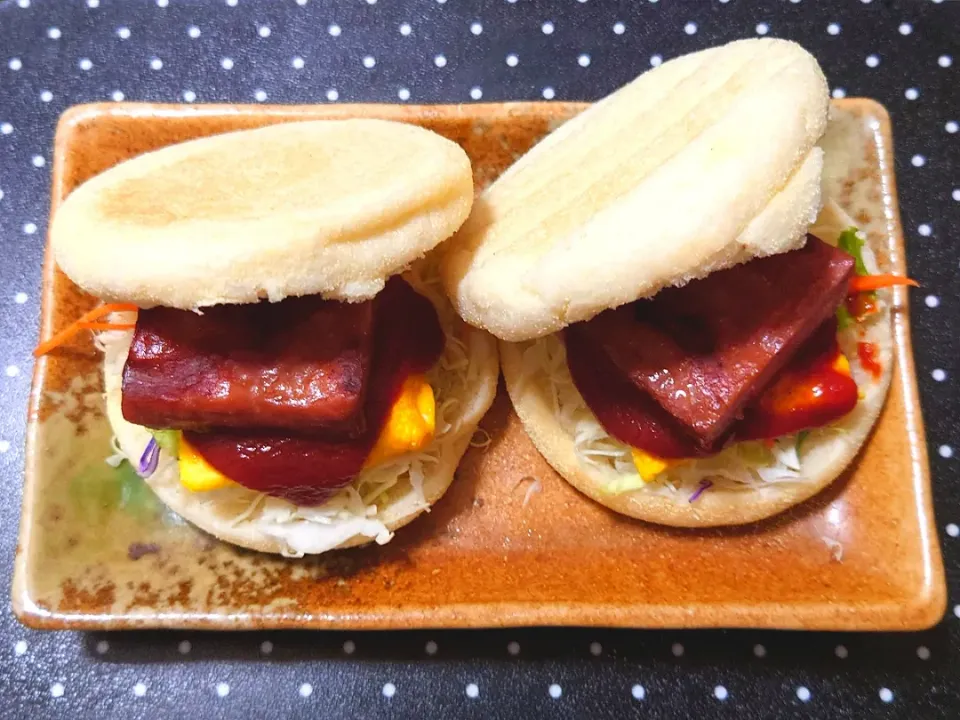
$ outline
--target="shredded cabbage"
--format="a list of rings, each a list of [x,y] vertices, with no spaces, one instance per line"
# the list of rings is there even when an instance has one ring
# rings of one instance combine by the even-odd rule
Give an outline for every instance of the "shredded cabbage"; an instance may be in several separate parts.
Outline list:
[[[482,428],[478,428],[472,435],[469,445],[474,448],[484,449],[490,446],[492,442],[492,438],[488,432]]]
[[[111,446],[113,453],[105,459],[106,464],[114,468],[118,468],[123,461],[128,459],[119,445],[115,436],[111,437],[111,438]]]
[[[822,534],[821,539],[830,551],[831,557],[835,562],[842,562],[844,548],[842,543],[838,540]]]
[[[533,478],[525,493],[522,503],[522,507],[526,507],[529,503],[533,495],[542,491],[542,482],[537,478]]]

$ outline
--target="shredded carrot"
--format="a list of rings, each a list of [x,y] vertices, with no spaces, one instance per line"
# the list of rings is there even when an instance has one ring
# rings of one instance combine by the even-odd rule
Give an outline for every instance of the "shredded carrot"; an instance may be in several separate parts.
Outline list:
[[[103,331],[116,330],[123,330],[134,329],[137,325],[134,323],[120,323],[98,322],[87,322],[78,324],[82,329]]]
[[[86,313],[71,324],[47,340],[36,347],[33,353],[35,357],[40,357],[68,341],[82,330],[87,329],[128,329],[134,326],[126,324],[95,323],[105,316],[115,312],[134,312],[139,309],[136,305],[125,303],[111,303],[102,305]],[[88,327],[94,325],[102,325],[106,327]]]
[[[918,282],[912,279],[906,277],[894,275],[866,275],[864,276],[854,276],[849,283],[849,294],[853,294],[872,291],[883,288],[899,285],[919,286]]]

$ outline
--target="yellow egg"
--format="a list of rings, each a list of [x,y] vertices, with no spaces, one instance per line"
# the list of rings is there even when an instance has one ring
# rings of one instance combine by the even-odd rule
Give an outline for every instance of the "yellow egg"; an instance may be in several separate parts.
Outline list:
[[[651,480],[676,462],[654,456],[638,448],[631,448],[631,451],[634,464],[641,478],[645,481]]]
[[[435,398],[431,387],[423,375],[413,375],[405,380],[399,397],[393,406],[376,443],[365,463],[365,467],[381,464],[395,457],[421,450],[432,441],[435,431]]]
[[[435,429],[435,398],[431,387],[423,375],[414,375],[405,379],[400,395],[393,406],[375,445],[364,464],[364,468],[384,463],[396,457],[423,449],[433,440]],[[210,491],[233,484],[232,480],[211,466],[180,434],[179,441],[179,460],[180,482],[186,489],[196,492]]]
[[[181,432],[179,439],[179,460],[180,482],[186,489],[196,492],[210,491],[233,484],[233,481],[210,465],[183,437]]]
[[[849,377],[851,374],[851,368],[848,360],[842,352],[838,352],[837,355],[832,364],[832,368],[839,373]]]

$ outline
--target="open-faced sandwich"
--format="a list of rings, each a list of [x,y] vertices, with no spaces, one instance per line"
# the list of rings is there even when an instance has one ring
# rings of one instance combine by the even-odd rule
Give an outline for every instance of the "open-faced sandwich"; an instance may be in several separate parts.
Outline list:
[[[134,158],[88,181],[69,196],[56,213],[50,237],[56,264],[79,286],[105,303],[38,347],[38,356],[55,349],[83,328],[95,330],[103,353],[107,413],[119,452],[128,457],[159,497],[182,517],[219,538],[247,548],[295,556],[391,539],[393,532],[427,509],[444,493],[478,423],[495,396],[498,371],[495,340],[463,323],[446,301],[430,251],[460,227],[474,202],[471,165],[461,147],[423,128],[384,120],[292,122],[187,142]]]
[[[454,306],[465,320],[500,337],[503,369],[513,405],[535,445],[560,475],[598,502],[626,515],[675,526],[730,525],[766,518],[811,497],[841,474],[864,442],[881,409],[893,370],[889,286],[909,281],[881,275],[864,238],[836,205],[821,196],[823,152],[818,144],[828,124],[828,86],[815,58],[793,42],[765,39],[742,41],[677,58],[643,75],[551,133],[478,197],[470,218],[446,247],[442,276]]]

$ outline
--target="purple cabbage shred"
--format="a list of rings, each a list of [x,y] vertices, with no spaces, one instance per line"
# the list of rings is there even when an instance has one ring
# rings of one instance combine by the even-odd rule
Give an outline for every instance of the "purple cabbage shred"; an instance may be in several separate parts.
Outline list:
[[[698,488],[693,492],[688,501],[689,503],[693,503],[706,491],[713,485],[713,482],[709,480],[702,480],[700,483]]]
[[[146,478],[152,475],[155,471],[158,465],[160,448],[155,438],[151,437],[150,441],[141,456],[137,468],[137,473],[142,477]]]

